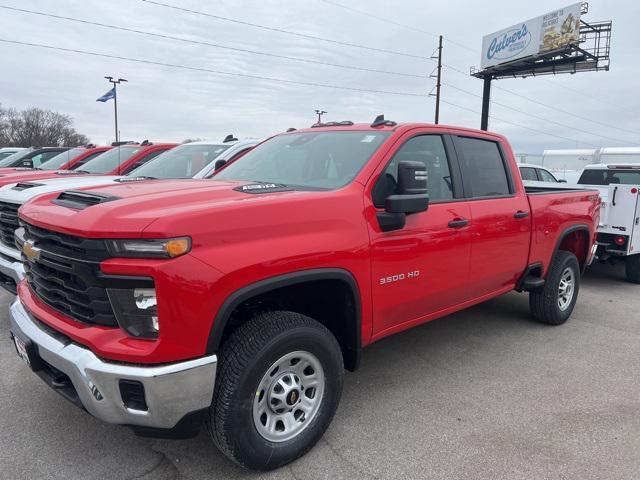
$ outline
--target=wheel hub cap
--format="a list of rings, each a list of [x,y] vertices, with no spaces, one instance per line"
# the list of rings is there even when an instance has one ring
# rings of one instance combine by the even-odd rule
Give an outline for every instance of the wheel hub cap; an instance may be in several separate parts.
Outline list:
[[[571,303],[574,295],[575,287],[575,278],[573,270],[570,268],[566,268],[562,273],[558,289],[558,306],[561,311],[565,311]]]
[[[268,441],[275,442],[281,442],[289,440],[300,434],[309,425],[316,414],[321,404],[325,385],[325,379],[322,367],[317,357],[308,352],[298,351],[283,356],[272,365],[263,376],[258,386],[253,402],[253,416],[254,424],[259,434]]]

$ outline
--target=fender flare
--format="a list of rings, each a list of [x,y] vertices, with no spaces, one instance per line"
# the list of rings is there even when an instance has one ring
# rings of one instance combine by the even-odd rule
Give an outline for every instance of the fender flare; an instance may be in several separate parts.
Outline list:
[[[228,296],[216,313],[208,338],[206,349],[206,354],[215,354],[219,348],[223,332],[232,313],[239,305],[253,297],[281,288],[321,280],[338,280],[343,282],[350,288],[354,301],[355,319],[351,334],[353,338],[347,339],[346,349],[352,358],[348,359],[345,355],[345,366],[350,370],[356,370],[360,361],[362,348],[361,335],[361,297],[356,280],[349,271],[339,268],[321,268],[291,272],[264,279],[241,288]]]
[[[580,231],[586,231],[588,239],[587,252],[587,257],[589,253],[589,248],[591,244],[591,236],[588,224],[576,224],[564,230],[557,240],[548,266],[545,273],[545,278],[551,264],[555,258],[559,250],[562,243],[566,237],[573,233]],[[582,264],[581,275],[585,270],[587,265],[586,258],[583,266]]]

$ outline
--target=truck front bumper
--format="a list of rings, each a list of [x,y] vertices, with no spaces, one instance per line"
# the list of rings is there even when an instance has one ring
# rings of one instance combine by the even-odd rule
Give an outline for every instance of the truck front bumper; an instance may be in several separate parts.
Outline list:
[[[141,431],[174,429],[182,420],[209,407],[212,401],[218,357],[211,355],[191,360],[157,366],[131,365],[104,361],[96,356],[92,352],[42,323],[27,311],[17,298],[10,308],[11,332],[16,339],[16,348],[34,372],[59,393],[94,416],[106,422],[131,426]]]
[[[16,294],[16,286],[24,277],[25,272],[21,258],[21,254],[17,250],[0,243],[0,286],[14,295]]]

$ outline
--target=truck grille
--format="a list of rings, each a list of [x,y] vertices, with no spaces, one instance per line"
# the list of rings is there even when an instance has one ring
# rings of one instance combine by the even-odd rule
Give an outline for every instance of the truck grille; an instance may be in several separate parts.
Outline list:
[[[36,295],[45,303],[64,314],[83,323],[117,327],[117,322],[107,295],[106,288],[99,284],[99,262],[107,257],[106,247],[103,241],[70,236],[25,224],[25,241],[30,240],[39,251],[39,258],[33,259],[25,258],[25,270],[28,284]]]
[[[14,235],[15,230],[19,228],[18,215],[19,204],[15,204],[6,202],[0,202],[0,241],[4,244],[12,248],[15,248]]]

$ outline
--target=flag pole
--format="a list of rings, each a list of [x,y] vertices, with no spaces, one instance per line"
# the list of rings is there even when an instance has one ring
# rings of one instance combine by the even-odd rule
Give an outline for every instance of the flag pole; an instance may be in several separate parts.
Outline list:
[[[117,80],[114,80],[114,77],[108,76],[103,77],[109,81],[113,85],[114,99],[114,112],[115,134],[115,142],[119,142],[118,118],[117,103],[117,84],[120,84],[122,82],[127,82],[127,80],[122,78],[118,78]]]

